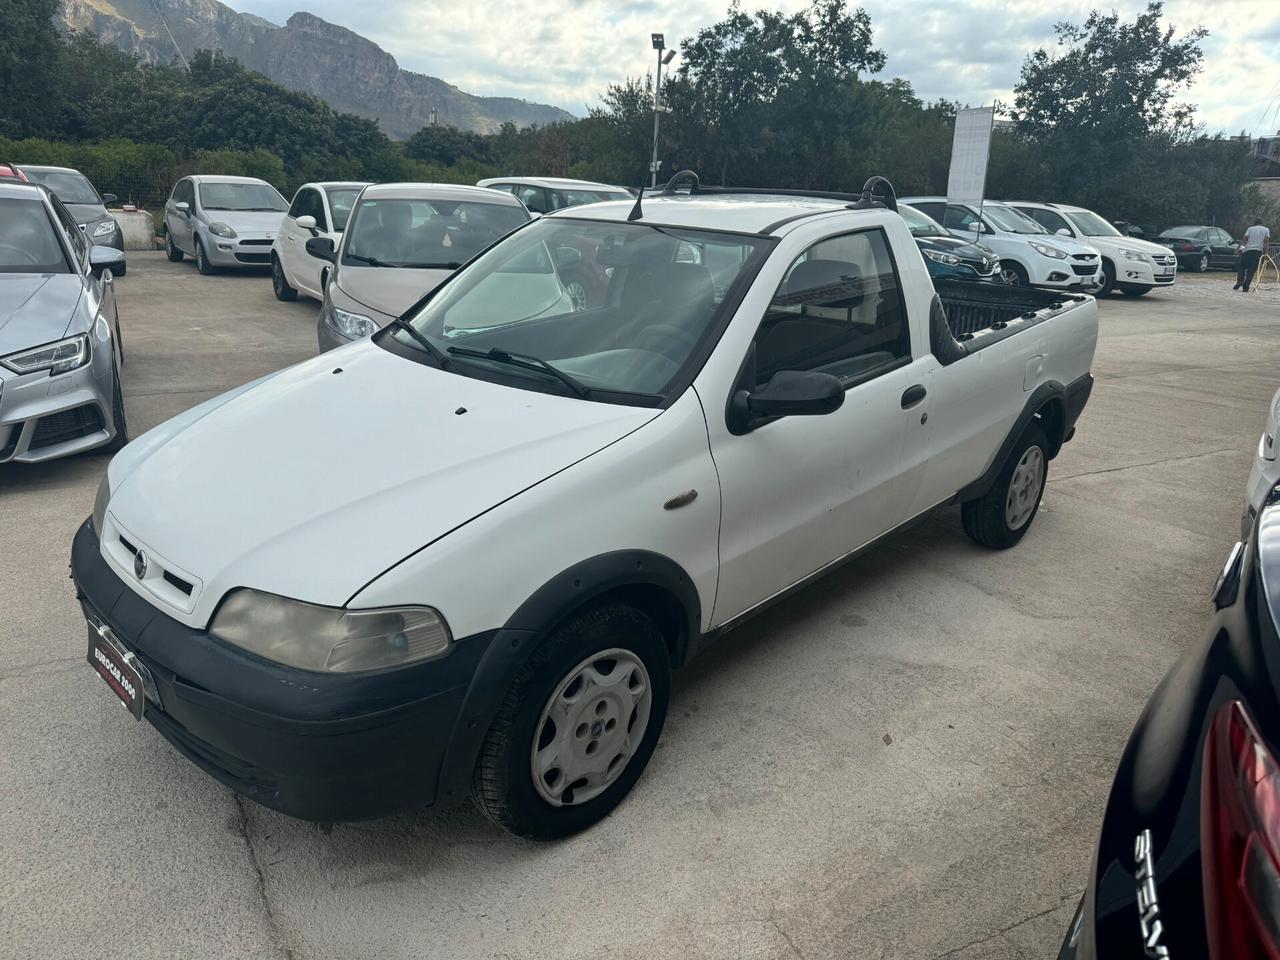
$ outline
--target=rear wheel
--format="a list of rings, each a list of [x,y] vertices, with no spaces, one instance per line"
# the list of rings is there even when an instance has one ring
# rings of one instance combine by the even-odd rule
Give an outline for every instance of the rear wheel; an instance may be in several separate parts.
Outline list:
[[[184,258],[184,254],[174,243],[171,232],[165,230],[165,251],[168,260],[172,262],[181,262]]]
[[[1003,261],[1000,266],[999,273],[999,279],[1004,283],[1011,286],[1023,286],[1028,285],[1028,275],[1024,268],[1015,262],[1009,261]]]
[[[272,254],[271,261],[271,271],[273,291],[277,299],[281,301],[293,301],[297,299],[298,291],[290,285],[284,273],[282,265],[277,255]]]
[[[550,840],[572,835],[602,820],[620,803],[641,775],[651,756],[666,717],[670,681],[667,649],[660,631],[651,619],[635,607],[616,603],[602,605],[573,615],[547,637],[517,674],[483,743],[472,783],[472,798],[482,812],[505,830],[530,839]]]
[[[212,275],[216,270],[208,261],[201,241],[197,238],[194,245],[196,266],[199,272],[203,275]]]
[[[962,504],[962,524],[966,534],[979,545],[997,549],[1004,549],[1015,545],[1025,534],[1038,511],[1047,475],[1048,439],[1039,422],[1032,421],[1026,428],[990,490],[980,498]]]

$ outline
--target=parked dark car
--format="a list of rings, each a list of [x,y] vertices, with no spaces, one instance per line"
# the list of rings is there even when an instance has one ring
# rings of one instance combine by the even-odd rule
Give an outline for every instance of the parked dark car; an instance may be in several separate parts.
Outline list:
[[[1214,613],[1204,638],[1185,652],[1150,698],[1126,747],[1111,789],[1084,896],[1061,949],[1058,960],[1110,960],[1114,958],[1272,958],[1280,956],[1280,770],[1277,760],[1280,733],[1280,491],[1272,490],[1244,542],[1233,547],[1213,594]]]
[[[64,167],[23,164],[18,168],[28,180],[45,185],[66,207],[75,219],[91,245],[108,246],[124,251],[123,233],[115,219],[107,210],[108,206],[117,203],[118,199],[113,193],[100,194],[92,183],[78,170]],[[125,266],[122,262],[118,268],[111,271],[117,278],[125,275]]]
[[[1237,254],[1235,238],[1226,230],[1212,226],[1177,226],[1166,229],[1153,241],[1168,247],[1177,255],[1180,268],[1203,272],[1213,267],[1235,269]]]
[[[990,281],[996,278],[1000,259],[986,246],[957,238],[936,221],[918,209],[903,203],[898,203],[898,212],[903,218],[924,258],[930,277]]]

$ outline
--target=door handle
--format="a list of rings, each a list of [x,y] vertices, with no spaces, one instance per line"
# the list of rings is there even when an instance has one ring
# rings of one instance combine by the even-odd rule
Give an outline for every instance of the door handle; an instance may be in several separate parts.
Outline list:
[[[925,399],[927,393],[926,389],[923,385],[917,384],[906,389],[902,395],[901,400],[901,405],[903,409],[908,409],[916,405]]]

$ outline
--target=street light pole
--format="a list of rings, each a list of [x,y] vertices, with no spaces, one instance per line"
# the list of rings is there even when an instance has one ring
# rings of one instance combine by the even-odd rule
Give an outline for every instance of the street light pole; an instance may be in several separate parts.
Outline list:
[[[656,180],[658,169],[658,140],[660,115],[662,111],[661,96],[662,68],[664,64],[669,64],[676,54],[676,50],[672,49],[663,57],[665,45],[664,34],[654,32],[651,36],[652,45],[657,54],[657,69],[655,85],[653,144],[651,163],[651,189],[656,188]]]

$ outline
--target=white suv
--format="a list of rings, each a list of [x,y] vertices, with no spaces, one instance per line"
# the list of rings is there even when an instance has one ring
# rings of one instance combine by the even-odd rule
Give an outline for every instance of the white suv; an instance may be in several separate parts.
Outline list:
[[[946,197],[915,197],[902,200],[943,224],[952,234],[988,246],[1000,257],[1000,279],[1009,284],[1092,292],[1101,286],[1103,276],[1100,253],[1093,246],[1068,238],[1048,235],[1042,226],[1006,204],[992,201],[984,202],[980,208],[970,204],[948,204]]]
[[[1176,280],[1177,258],[1166,246],[1123,235],[1099,215],[1085,208],[1060,204],[1011,201],[1009,205],[1038,222],[1048,232],[1058,236],[1078,239],[1096,248],[1102,257],[1103,283],[1096,295],[1103,296],[1116,289],[1127,295],[1140,297],[1156,287],[1171,286]]]

